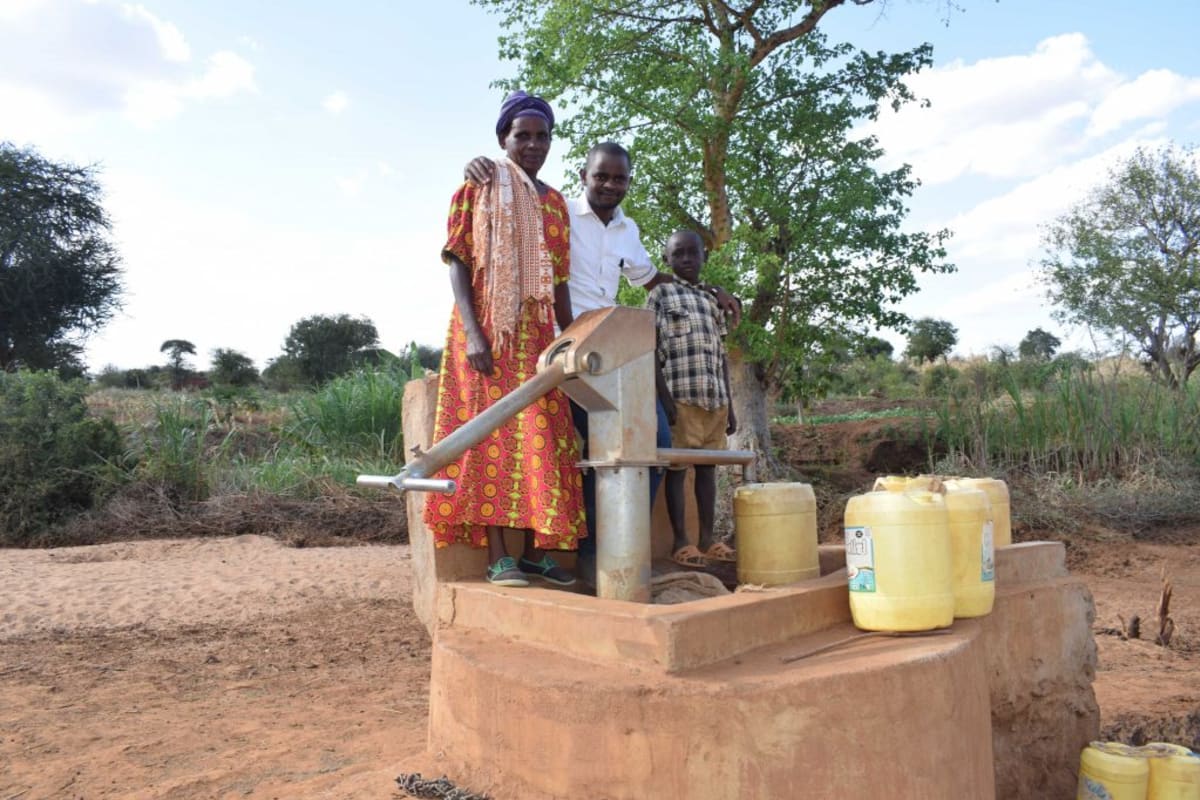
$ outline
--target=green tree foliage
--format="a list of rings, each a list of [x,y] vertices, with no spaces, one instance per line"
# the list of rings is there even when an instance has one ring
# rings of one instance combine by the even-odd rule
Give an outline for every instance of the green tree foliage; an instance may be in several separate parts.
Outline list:
[[[71,515],[92,508],[119,475],[116,465],[124,448],[119,432],[110,420],[88,417],[85,399],[86,385],[81,381],[62,381],[51,372],[0,372],[0,487],[0,546],[32,544],[40,532]]]
[[[216,348],[211,352],[212,366],[209,372],[210,381],[219,386],[246,387],[256,385],[259,381],[259,373],[252,360],[246,355],[236,350],[221,348]]]
[[[956,383],[961,377],[961,372],[947,363],[935,365],[924,372],[921,379],[921,394],[926,397],[948,396],[953,390]]]
[[[555,134],[575,143],[575,156],[602,139],[621,139],[633,153],[634,180],[627,203],[653,253],[677,226],[699,230],[710,253],[705,278],[724,285],[746,302],[743,322],[732,341],[733,386],[744,442],[770,458],[767,394],[789,382],[789,372],[830,357],[836,348],[821,346],[828,338],[853,329],[898,327],[907,321],[893,304],[917,290],[917,273],[947,271],[942,244],[946,234],[902,232],[907,199],[917,184],[908,167],[880,171],[878,142],[854,132],[886,104],[897,107],[914,99],[902,80],[932,62],[929,45],[898,54],[865,53],[848,44],[832,44],[817,28],[822,18],[845,0],[750,2],[736,8],[725,2],[638,0],[475,0],[503,16],[502,56],[519,64],[516,85],[555,98],[576,112]]]
[[[957,328],[949,322],[926,317],[916,320],[909,331],[905,356],[920,363],[927,361],[932,362],[939,358],[945,358],[957,343]]]
[[[870,336],[866,336],[857,342],[855,349],[855,354],[857,357],[870,359],[879,358],[891,359],[894,352],[894,346],[888,341],[879,337]]]
[[[346,313],[335,316],[316,315],[302,319],[293,325],[284,345],[285,355],[293,361],[303,379],[313,384],[321,384],[354,368],[354,353],[365,348],[375,347],[378,343],[378,335],[375,325],[369,319],[352,317]]]
[[[159,351],[168,353],[168,367],[172,376],[172,387],[177,390],[183,385],[190,371],[186,356],[196,354],[195,345],[188,340],[172,339],[162,343]]]
[[[440,368],[443,351],[443,348],[436,348],[411,342],[403,357],[411,363],[414,362],[422,368],[437,372]]]
[[[1039,327],[1029,331],[1019,344],[1018,351],[1021,359],[1045,362],[1051,361],[1061,344],[1061,340]]]
[[[1088,325],[1114,337],[1130,337],[1139,344],[1149,370],[1171,387],[1183,386],[1200,362],[1200,203],[1200,178],[1194,149],[1169,146],[1155,152],[1140,150],[1110,171],[1107,182],[1048,227],[1043,240],[1047,253],[1041,263],[1049,294],[1060,320]]]
[[[94,168],[50,161],[30,149],[20,149],[0,141],[0,370],[12,371],[20,367],[35,369],[64,369],[81,373],[81,339],[104,324],[118,308],[121,288],[120,258],[108,237],[111,225],[100,203],[101,191]]]
[[[308,383],[302,374],[296,360],[285,355],[269,360],[269,361],[261,376],[263,381],[269,389],[279,392],[288,392],[304,386]]]

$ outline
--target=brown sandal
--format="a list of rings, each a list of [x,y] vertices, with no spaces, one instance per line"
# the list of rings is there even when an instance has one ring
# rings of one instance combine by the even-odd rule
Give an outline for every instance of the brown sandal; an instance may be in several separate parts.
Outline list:
[[[710,560],[725,562],[736,562],[736,551],[723,542],[714,542],[704,554],[704,557]]]
[[[671,554],[670,560],[679,565],[692,568],[699,567],[703,568],[707,566],[707,561],[703,553],[694,545],[689,544],[680,548]]]

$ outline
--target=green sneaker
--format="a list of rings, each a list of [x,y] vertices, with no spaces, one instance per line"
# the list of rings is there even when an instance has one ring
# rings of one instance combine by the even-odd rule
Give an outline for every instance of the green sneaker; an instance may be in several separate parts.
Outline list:
[[[521,571],[531,576],[543,579],[550,583],[560,586],[571,586],[576,582],[576,578],[565,569],[560,566],[548,555],[544,555],[541,561],[534,563],[522,557],[519,563]]]
[[[509,587],[529,587],[529,581],[526,575],[518,568],[515,559],[506,555],[487,567],[486,580],[494,585]]]

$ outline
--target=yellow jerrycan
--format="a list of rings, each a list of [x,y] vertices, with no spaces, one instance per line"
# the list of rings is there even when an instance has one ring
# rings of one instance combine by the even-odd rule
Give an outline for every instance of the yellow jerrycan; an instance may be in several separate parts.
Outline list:
[[[865,630],[898,631],[919,631],[951,626],[954,616],[953,571],[948,515],[943,494],[925,491],[878,491],[851,497],[846,506],[844,530],[850,606],[855,626]]]
[[[984,616],[992,611],[995,595],[995,568],[992,511],[988,497],[982,490],[973,488],[957,488],[956,482],[951,481],[946,484],[945,498],[952,546],[955,607],[954,618],[970,618]]]
[[[898,492],[919,490],[932,491],[939,491],[941,486],[941,479],[932,475],[904,476],[898,475],[886,475],[875,479],[873,491],[887,491]]]
[[[1114,742],[1092,742],[1081,752],[1080,767],[1076,800],[1147,800],[1150,764],[1134,747]]]
[[[733,500],[734,520],[737,550],[737,576],[739,583],[777,586],[820,577],[815,495],[810,485],[802,483],[754,483],[740,486],[735,490]]]
[[[948,487],[970,488],[981,489],[988,497],[992,508],[994,548],[1010,546],[1012,542],[1010,497],[1007,485],[1003,480],[991,478],[954,478],[946,482]]]
[[[1147,760],[1149,765],[1149,774],[1147,800],[1200,800],[1200,757],[1185,746],[1167,743],[1148,743],[1138,749]]]

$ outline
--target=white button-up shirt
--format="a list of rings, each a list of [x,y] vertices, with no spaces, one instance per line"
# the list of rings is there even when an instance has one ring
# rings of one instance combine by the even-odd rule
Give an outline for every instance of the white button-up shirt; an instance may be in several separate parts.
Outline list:
[[[567,201],[570,223],[570,289],[573,315],[578,316],[586,311],[615,306],[619,280],[622,273],[634,286],[642,286],[649,282],[657,272],[641,242],[638,226],[618,207],[608,225],[604,224],[590,207],[585,195]]]

